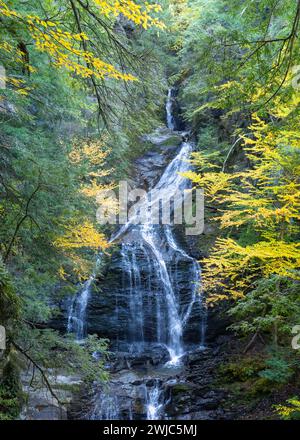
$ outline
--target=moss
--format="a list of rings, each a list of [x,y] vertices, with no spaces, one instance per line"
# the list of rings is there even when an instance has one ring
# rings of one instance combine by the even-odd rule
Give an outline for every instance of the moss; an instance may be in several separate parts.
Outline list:
[[[144,404],[142,400],[140,399],[136,399],[134,403],[134,412],[137,414],[143,414],[144,412]]]
[[[22,405],[25,399],[25,395],[22,390],[19,375],[19,371],[15,364],[14,364],[12,360],[8,361],[3,370],[3,374],[2,379],[0,385],[0,420],[9,420],[16,419],[21,411]]]
[[[271,394],[275,389],[280,387],[280,385],[276,384],[273,382],[265,378],[259,377],[261,378],[259,378],[253,382],[249,390],[248,391],[248,395],[254,397],[259,397],[259,396]]]
[[[191,391],[191,387],[187,384],[177,384],[173,387],[172,388],[172,394],[174,395],[178,395],[182,393],[186,393]]]
[[[218,373],[217,381],[216,385],[219,386],[222,384],[222,388],[226,389],[230,397],[225,404],[224,407],[230,410],[242,407],[244,412],[254,411],[261,400],[263,398],[270,396],[275,390],[279,389],[280,385],[260,376],[261,371],[265,368],[265,358],[258,356],[242,358],[236,358],[234,362],[230,362],[220,367]]]

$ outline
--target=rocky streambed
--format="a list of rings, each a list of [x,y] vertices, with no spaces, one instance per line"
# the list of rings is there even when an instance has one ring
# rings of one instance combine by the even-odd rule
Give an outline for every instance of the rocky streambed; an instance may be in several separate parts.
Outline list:
[[[103,386],[97,384],[91,389],[84,389],[76,397],[69,409],[68,415],[69,419],[111,420],[209,420],[232,419],[232,413],[228,409],[228,391],[219,386],[214,385],[218,369],[226,358],[226,353],[222,349],[224,340],[221,336],[220,346],[218,341],[205,348],[193,348],[184,357],[180,366],[174,367],[165,364],[169,355],[158,347],[149,347],[149,352],[140,353],[113,353],[107,368],[110,374],[109,383]]]

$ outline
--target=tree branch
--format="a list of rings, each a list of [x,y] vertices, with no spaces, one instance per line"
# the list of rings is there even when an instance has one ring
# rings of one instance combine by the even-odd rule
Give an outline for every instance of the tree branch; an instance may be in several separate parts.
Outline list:
[[[40,373],[42,377],[42,378],[46,385],[49,391],[53,398],[55,398],[60,405],[64,404],[61,402],[59,398],[54,391],[42,367],[40,367],[32,357],[21,347],[15,342],[11,340],[12,345],[27,359],[28,359],[35,369],[37,369]]]
[[[12,238],[8,246],[7,250],[3,259],[4,262],[6,262],[10,254],[13,245],[17,236],[19,230],[22,225],[27,218],[32,218],[28,211],[29,211],[30,204],[36,194],[39,190],[41,186],[40,181],[37,186],[28,199],[25,208],[25,212],[24,214],[17,224]]]

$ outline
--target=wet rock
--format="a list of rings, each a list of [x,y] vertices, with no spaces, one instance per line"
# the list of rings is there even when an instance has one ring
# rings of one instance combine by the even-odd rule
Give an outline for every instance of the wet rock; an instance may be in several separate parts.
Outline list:
[[[214,420],[215,418],[213,413],[209,411],[200,411],[196,412],[188,412],[188,413],[177,417],[177,420],[195,420],[199,421],[204,420]]]
[[[207,322],[206,339],[208,343],[212,341],[216,341],[216,339],[220,336],[231,334],[228,329],[231,323],[230,317],[226,314],[226,306],[221,306],[209,310],[208,313]]]
[[[129,276],[124,269],[124,262],[122,258],[121,249],[117,249],[111,259],[110,266],[106,276],[97,283],[91,295],[87,310],[87,323],[88,333],[95,334],[110,340],[113,346],[120,350],[122,345],[137,338],[140,333],[139,323],[134,319],[132,305],[142,300],[143,338],[146,343],[156,342],[157,338],[157,318],[158,296],[161,316],[168,316],[166,299],[162,292],[162,287],[152,271],[158,270],[149,264],[148,249],[136,246],[132,251],[139,269],[139,274],[143,291],[142,298],[132,298],[131,294],[138,294],[138,289],[130,292]],[[176,275],[176,292],[180,309],[180,314],[184,315],[190,304],[192,293],[195,288],[195,281],[191,276],[191,261],[177,260],[166,253],[166,262],[169,257],[168,265],[170,272]],[[199,343],[201,336],[201,318],[203,314],[203,310],[200,299],[197,297],[188,320],[184,328],[183,337],[184,342],[191,343]],[[152,353],[145,353],[145,357],[150,356],[152,364],[157,364],[161,362],[156,349]],[[167,320],[160,330],[163,334],[167,332]],[[149,279],[151,279],[151,286],[149,291]]]
[[[219,406],[220,400],[216,398],[210,398],[212,399],[206,398],[208,399],[201,399],[197,401],[197,404],[201,409],[206,410],[214,410],[218,408]]]
[[[144,141],[151,143],[150,151],[138,159],[136,161],[134,165],[135,171],[135,177],[136,187],[140,188],[141,187],[147,190],[154,187],[159,180],[164,170],[175,155],[177,149],[182,141],[181,136],[165,128],[159,128],[154,134],[144,137]]]
[[[157,228],[149,241],[136,226],[132,225],[123,235],[121,245],[115,246],[114,251],[101,278],[97,279],[93,287],[86,311],[87,332],[110,340],[112,353],[107,366],[110,376],[109,385],[95,384],[90,392],[80,396],[69,412],[70,418],[113,420],[144,419],[148,417],[182,420],[203,419],[214,419],[220,416],[220,406],[224,396],[221,391],[213,389],[213,378],[217,365],[223,360],[216,341],[226,330],[227,323],[217,309],[209,313],[207,331],[207,343],[212,345],[205,349],[200,347],[205,318],[202,302],[195,288],[195,281],[199,280],[196,262],[185,253],[197,246],[198,240],[185,240],[182,227],[176,227],[171,232],[172,243],[166,228]],[[137,175],[133,180],[146,189],[155,185],[183,139],[165,128],[144,139],[154,147],[135,163]],[[176,329],[181,331],[181,323],[183,328],[181,350],[187,350],[176,367],[169,362],[171,350],[166,348]]]
[[[119,353],[111,363],[111,368],[113,372],[120,371],[124,369],[142,369],[144,370],[151,366],[163,365],[170,360],[170,356],[168,351],[166,347],[162,345],[156,344],[150,344],[147,348],[147,345],[141,353],[137,352],[133,353],[125,352],[127,353]],[[129,348],[128,344],[126,348]]]

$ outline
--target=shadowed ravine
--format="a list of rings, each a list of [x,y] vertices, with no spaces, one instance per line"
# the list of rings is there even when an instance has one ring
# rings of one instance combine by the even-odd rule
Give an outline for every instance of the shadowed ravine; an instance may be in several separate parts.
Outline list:
[[[188,254],[184,247],[182,236],[178,235],[177,227],[170,225],[151,225],[151,218],[142,225],[133,224],[136,212],[130,219],[113,237],[111,241],[118,244],[118,250],[114,253],[107,276],[101,282],[101,292],[94,296],[92,287],[95,280],[95,274],[87,281],[82,291],[72,302],[69,308],[68,331],[74,333],[78,340],[83,340],[87,333],[96,333],[110,339],[113,352],[109,367],[111,375],[108,387],[95,386],[94,392],[77,417],[102,420],[129,419],[163,419],[170,418],[167,409],[170,399],[169,386],[180,382],[180,374],[183,368],[187,354],[195,349],[204,348],[205,336],[205,314],[199,290],[201,279],[201,271],[198,262]],[[191,142],[179,140],[186,138],[186,134],[176,131],[176,123],[172,113],[173,93],[170,89],[166,106],[168,128],[159,129],[154,135],[149,137],[156,150],[165,156],[166,144],[173,155],[155,184],[149,188],[148,195],[140,206],[140,210],[148,212],[151,205],[158,197],[167,200],[171,195],[189,188],[189,182],[180,174],[190,168],[188,160],[193,147]],[[146,168],[149,155],[141,160]],[[178,146],[171,144],[175,138]]]

